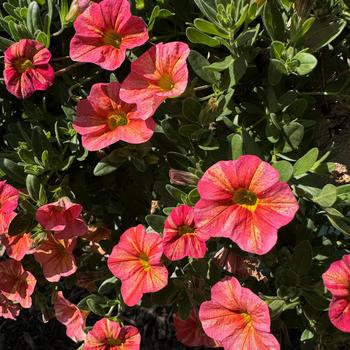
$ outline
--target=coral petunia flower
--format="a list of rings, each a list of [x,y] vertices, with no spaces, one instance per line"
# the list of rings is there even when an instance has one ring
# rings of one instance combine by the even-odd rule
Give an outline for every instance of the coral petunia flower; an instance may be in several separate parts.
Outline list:
[[[84,332],[85,326],[85,321],[88,314],[81,310],[75,305],[68,300],[64,298],[63,294],[60,290],[57,294],[57,300],[54,305],[55,315],[59,322],[66,326],[66,335],[75,342],[79,342],[84,340],[86,335]]]
[[[219,161],[207,170],[198,184],[200,199],[195,206],[195,222],[200,231],[203,238],[207,239],[211,237],[226,237],[231,239],[244,251],[261,255],[267,253],[276,244],[278,228],[287,224],[293,219],[298,209],[298,204],[288,184],[279,181],[279,173],[271,165],[255,156],[247,155],[233,161]]]
[[[221,346],[218,342],[206,335],[202,327],[201,323],[199,319],[198,310],[192,309],[187,319],[183,320],[177,315],[175,316],[174,321],[174,325],[176,334],[176,338],[184,345],[190,347],[195,347],[202,346],[210,348],[216,348]]]
[[[130,10],[130,5],[128,0],[105,0],[99,3],[93,3],[75,20],[74,25],[76,33],[72,39],[70,45],[70,56],[74,61],[94,63],[107,70],[116,70],[124,61],[127,49],[131,49],[143,45],[148,39],[148,34],[146,25],[141,17],[132,16]]]
[[[51,58],[51,52],[40,42],[28,39],[23,39],[13,44],[9,48],[4,51],[4,58],[5,68],[3,73],[6,89],[12,94],[21,99],[25,99],[31,96],[35,91],[42,90],[46,90],[53,84],[55,77],[54,71],[49,62]]]
[[[63,197],[56,202],[50,203],[40,207],[36,213],[36,220],[47,230],[54,231],[56,239],[67,239],[86,234],[87,230],[87,226],[84,221],[81,214],[83,209],[80,204],[72,203],[69,198]]]
[[[201,304],[199,314],[202,326],[207,335],[220,342],[225,350],[279,350],[280,346],[278,342],[270,332],[270,318],[268,305],[250,290],[241,286],[237,279],[231,277],[219,282],[212,287],[211,294],[211,300]]]
[[[24,233],[19,235],[13,236],[6,234],[3,235],[1,241],[4,246],[5,246],[7,255],[11,258],[18,261],[21,261],[25,255],[30,254],[32,253],[31,246],[32,248],[33,241],[31,235],[31,233]]]
[[[16,215],[15,211],[18,205],[19,195],[19,191],[15,188],[4,181],[0,181],[0,235],[7,232],[9,225],[12,220]]]
[[[350,333],[350,254],[344,255],[341,260],[333,262],[328,269],[322,276],[325,287],[329,290],[333,297],[329,309],[329,316],[331,321],[335,327],[344,332]]]
[[[155,233],[147,233],[142,225],[138,225],[129,229],[122,234],[119,242],[114,248],[108,260],[108,266],[113,275],[120,279],[122,283],[121,290],[122,295],[125,302],[128,306],[135,306],[142,297],[144,293],[149,293],[158,291],[166,286],[168,282],[168,272],[166,268],[160,261],[163,252],[162,245],[162,241],[159,235]]]
[[[133,326],[126,326],[122,327],[116,322],[110,320],[106,318],[103,318],[95,323],[94,327],[87,333],[84,345],[83,350],[140,350],[140,345],[141,337],[139,332],[137,328]]]
[[[15,320],[16,318],[19,314],[21,309],[19,304],[16,304],[12,302],[5,297],[0,293],[0,317],[2,317],[6,319],[10,319]]]
[[[203,258],[206,252],[206,244],[197,234],[197,230],[194,223],[194,213],[192,207],[185,205],[180,205],[172,210],[165,222],[163,234],[163,243],[164,255],[169,259],[173,261],[182,259],[187,256],[194,258]]]
[[[29,271],[25,271],[21,263],[15,260],[10,259],[0,262],[0,293],[4,296],[9,300],[14,302],[18,302],[23,308],[30,308],[32,304],[32,300],[31,296],[34,291],[36,283],[36,279]]]
[[[58,282],[62,276],[63,277],[70,276],[76,272],[77,268],[76,262],[73,253],[76,243],[76,238],[71,239],[59,240],[55,238],[53,234],[48,234],[47,239],[41,242],[40,246],[36,250],[34,254],[35,260],[39,262],[43,269],[43,273],[46,279],[51,282]]]
[[[82,142],[84,147],[91,151],[96,151],[106,147],[119,141],[124,141],[133,144],[139,144],[148,141],[153,135],[155,124],[152,118],[147,104],[127,104],[119,98],[120,84],[116,82],[105,84],[94,84],[88,98],[79,102],[77,108],[77,116],[73,124],[74,129],[82,136]]]
[[[186,60],[190,52],[188,45],[181,42],[171,42],[166,44],[160,43],[152,47],[131,64],[131,72],[123,82],[120,95],[123,100],[130,103],[140,102],[142,100],[151,103],[152,107],[153,113],[165,99],[170,98],[178,97],[185,91],[188,81],[188,70]]]

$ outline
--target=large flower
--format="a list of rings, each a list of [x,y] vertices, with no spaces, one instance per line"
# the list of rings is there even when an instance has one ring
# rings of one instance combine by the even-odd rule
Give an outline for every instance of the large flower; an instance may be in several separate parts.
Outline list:
[[[57,294],[57,300],[54,306],[55,314],[58,321],[66,326],[66,333],[69,338],[76,342],[84,341],[86,335],[85,335],[84,331],[87,314],[80,310],[77,306],[73,304],[68,300],[64,298],[63,294],[60,290]]]
[[[203,303],[200,307],[199,315],[203,328],[207,335],[220,342],[225,350],[280,350],[279,343],[270,332],[270,318],[268,306],[257,296],[250,290],[241,286],[237,279],[231,277],[219,282],[212,287],[211,294],[211,300]]]
[[[51,53],[44,45],[37,41],[27,39],[23,39],[13,44],[9,48],[4,51],[4,56],[5,68],[3,74],[6,87],[8,91],[20,99],[25,99],[31,96],[36,90],[46,90],[53,84],[55,77],[54,71],[49,62],[51,58]]]
[[[19,191],[12,186],[6,183],[6,181],[0,181],[0,235],[8,231],[9,224],[16,215],[14,211],[17,208],[19,196]]]
[[[14,302],[18,302],[23,308],[30,308],[32,304],[32,300],[31,296],[34,291],[36,283],[35,277],[29,272],[25,271],[21,263],[15,260],[9,259],[0,262],[0,293],[9,300]]]
[[[145,228],[141,225],[129,229],[123,233],[118,244],[114,248],[108,260],[108,267],[115,276],[120,279],[122,283],[121,290],[122,295],[125,302],[128,306],[135,306],[142,297],[144,293],[156,292],[166,286],[168,281],[168,272],[166,268],[160,261],[163,252],[162,247],[162,241],[159,235],[155,233],[146,233]]]
[[[220,346],[218,342],[206,335],[202,327],[198,314],[198,310],[193,309],[186,320],[182,320],[178,315],[175,316],[174,321],[174,325],[177,339],[183,344],[189,347],[195,347],[202,346],[211,348],[215,348]]]
[[[350,254],[342,256],[344,257],[340,260],[332,263],[327,271],[322,276],[325,287],[329,290],[333,297],[329,309],[329,316],[331,321],[335,327],[344,332],[350,332]]]
[[[71,40],[70,49],[70,57],[74,60],[80,62],[89,62],[94,63],[107,70],[115,70],[122,64],[125,58],[126,50],[134,48],[143,44],[148,40],[148,35],[147,28],[144,22],[140,17],[132,16],[130,10],[130,5],[128,0],[105,0],[100,3],[93,3],[79,16],[74,23],[76,34]]]
[[[91,151],[99,150],[119,141],[123,141],[134,144],[144,143],[152,137],[155,125],[147,105],[137,104],[128,104],[121,100],[119,96],[120,86],[118,82],[106,84],[95,84],[92,88],[90,94],[87,99],[80,101],[77,108],[77,116],[73,124],[74,129],[82,136],[82,142],[84,147]]]
[[[131,64],[131,72],[123,82],[120,97],[127,102],[134,103],[143,100],[147,103],[151,103],[153,112],[157,109],[162,102],[167,98],[172,98],[180,96],[186,89],[188,81],[188,71],[186,61],[190,51],[187,44],[180,42],[171,42],[166,44],[160,43],[152,47]]]
[[[141,339],[140,334],[137,328],[133,326],[127,326],[121,327],[118,322],[111,321],[107,318],[103,318],[95,323],[93,327],[88,333],[86,337],[84,345],[83,350],[140,350],[140,343]]]
[[[194,258],[200,258],[204,257],[206,250],[206,244],[197,234],[197,230],[194,223],[194,215],[192,207],[185,205],[181,205],[172,210],[165,222],[163,234],[163,243],[164,255],[168,257],[171,260],[179,260],[187,256]]]
[[[200,199],[195,206],[195,222],[205,240],[211,237],[227,237],[236,243],[241,249],[251,253],[260,254],[266,254],[276,243],[278,229],[291,221],[298,209],[298,204],[288,184],[279,181],[279,173],[269,164],[256,157],[247,155],[233,161],[219,161],[207,170],[198,184]]]
[[[16,318],[19,314],[21,309],[19,304],[13,302],[9,300],[0,293],[0,317],[2,317],[6,319],[10,319],[15,320]]]
[[[33,242],[31,235],[31,233],[24,233],[15,236],[11,236],[7,234],[5,234],[1,237],[1,241],[4,246],[5,246],[7,255],[11,258],[18,261],[21,261],[26,254],[29,254],[33,251],[31,249]]]
[[[50,203],[40,207],[36,213],[36,220],[47,230],[54,231],[56,239],[68,239],[77,236],[81,236],[87,233],[87,226],[84,221],[81,214],[82,212],[82,207],[80,204],[72,203],[69,198],[63,197],[56,202]]]
[[[69,276],[75,273],[77,269],[77,267],[73,253],[76,243],[76,238],[71,239],[59,240],[55,238],[53,234],[48,234],[47,239],[42,242],[35,252],[34,255],[35,260],[39,262],[43,269],[43,272],[46,279],[51,282],[55,282],[59,281],[61,277]]]

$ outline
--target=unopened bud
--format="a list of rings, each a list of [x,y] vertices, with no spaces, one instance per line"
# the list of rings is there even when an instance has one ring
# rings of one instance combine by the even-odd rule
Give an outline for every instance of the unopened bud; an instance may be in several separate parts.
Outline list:
[[[186,171],[183,171],[174,169],[170,169],[169,172],[170,183],[174,185],[179,185],[186,186],[193,185],[197,185],[199,179],[196,175]]]

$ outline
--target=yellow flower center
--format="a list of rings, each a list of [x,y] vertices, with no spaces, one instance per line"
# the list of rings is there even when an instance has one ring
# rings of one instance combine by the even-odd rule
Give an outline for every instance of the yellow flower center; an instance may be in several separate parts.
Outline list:
[[[252,323],[252,319],[250,315],[247,313],[243,312],[242,314],[241,312],[241,316],[242,316],[244,321],[246,325],[250,325]]]
[[[15,65],[17,70],[19,73],[23,73],[27,70],[29,69],[33,69],[35,67],[32,61],[28,59],[19,59],[16,63]]]
[[[108,338],[106,342],[107,345],[110,346],[118,346],[122,344],[123,342],[122,340],[118,339]]]
[[[159,80],[158,82],[158,86],[164,91],[169,91],[173,89],[174,87],[174,83],[171,78],[168,74],[163,74]]]
[[[178,228],[178,235],[181,236],[186,235],[193,234],[194,230],[194,228],[188,225],[183,225]]]
[[[239,189],[233,193],[233,201],[234,203],[243,207],[251,211],[255,211],[258,205],[258,201],[259,201],[257,197],[254,193],[247,190],[247,189],[242,188],[240,189]]]
[[[120,126],[123,126],[128,124],[128,118],[126,114],[121,112],[122,113],[111,114],[108,118],[107,123],[110,130],[114,130]]]
[[[139,260],[145,271],[149,271],[151,268],[151,264],[150,266],[148,255],[146,253],[142,252],[139,256]]]
[[[103,38],[103,43],[104,41],[105,45],[114,46],[112,47],[119,48],[120,46],[122,41],[122,37],[117,33],[113,30],[111,30],[106,32]]]

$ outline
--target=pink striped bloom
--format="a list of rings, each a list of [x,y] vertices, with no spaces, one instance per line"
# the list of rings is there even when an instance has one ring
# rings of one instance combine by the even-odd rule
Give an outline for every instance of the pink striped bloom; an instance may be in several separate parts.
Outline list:
[[[9,225],[12,220],[16,215],[15,211],[18,205],[19,195],[19,191],[15,188],[4,181],[0,181],[0,234],[7,233]]]
[[[33,241],[30,233],[24,233],[19,235],[13,236],[6,234],[3,235],[1,241],[4,246],[5,246],[7,255],[12,259],[19,261],[23,259],[25,255],[33,253],[32,247]]]
[[[20,304],[16,303],[13,303],[13,302],[9,300],[0,293],[0,317],[7,319],[15,320],[18,315],[20,314],[20,310],[21,310]]]

